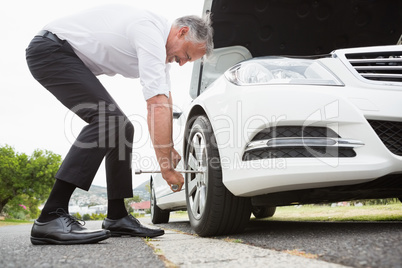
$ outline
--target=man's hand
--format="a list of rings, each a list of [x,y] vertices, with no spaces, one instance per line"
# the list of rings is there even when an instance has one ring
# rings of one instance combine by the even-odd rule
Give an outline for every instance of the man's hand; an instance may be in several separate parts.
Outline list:
[[[174,190],[171,187],[172,191],[176,192],[180,191],[184,183],[184,179],[181,173],[179,173],[173,170],[174,172],[167,171],[165,176],[163,172],[162,175],[165,180],[166,180],[170,187],[175,184],[179,186],[179,188]],[[171,153],[172,159],[171,157],[172,161],[173,168],[176,168],[181,159],[181,157],[179,153],[173,148],[172,147]]]
[[[178,185],[179,188],[174,190],[171,188],[172,189],[172,191],[177,192],[181,191],[182,187],[184,183],[184,179],[183,175],[177,172],[173,169],[169,169],[171,170],[162,170],[162,176],[166,181],[170,187],[172,187],[172,185]]]

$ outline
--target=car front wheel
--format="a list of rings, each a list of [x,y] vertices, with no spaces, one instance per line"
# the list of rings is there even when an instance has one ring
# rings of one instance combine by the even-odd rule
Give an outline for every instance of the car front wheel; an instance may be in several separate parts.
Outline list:
[[[185,187],[187,207],[189,217],[192,228],[199,236],[212,236],[242,232],[250,219],[251,211],[251,202],[249,198],[237,197],[230,193],[223,184],[220,157],[212,127],[208,119],[204,116],[199,116],[195,121],[191,129],[185,154],[185,167],[189,170],[201,171],[204,173],[190,173],[186,174]]]

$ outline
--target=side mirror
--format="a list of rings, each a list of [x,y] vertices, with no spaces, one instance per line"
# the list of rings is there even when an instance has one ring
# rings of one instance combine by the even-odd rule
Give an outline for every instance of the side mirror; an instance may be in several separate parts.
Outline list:
[[[175,112],[174,110],[173,115],[173,119],[177,119],[181,117],[180,116],[182,115],[182,112]]]

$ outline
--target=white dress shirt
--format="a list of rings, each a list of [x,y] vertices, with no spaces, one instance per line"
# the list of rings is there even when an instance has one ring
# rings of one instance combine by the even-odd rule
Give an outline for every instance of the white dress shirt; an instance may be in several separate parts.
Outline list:
[[[125,5],[106,5],[87,10],[77,14],[58,19],[46,25],[44,29],[56,34],[60,39],[65,40],[72,46],[77,55],[95,75],[105,74],[111,76],[118,74],[130,78],[139,78],[143,87],[144,98],[148,99],[159,94],[164,94],[169,97],[170,83],[169,71],[170,65],[166,63],[166,42],[171,26],[167,19],[148,11]]]

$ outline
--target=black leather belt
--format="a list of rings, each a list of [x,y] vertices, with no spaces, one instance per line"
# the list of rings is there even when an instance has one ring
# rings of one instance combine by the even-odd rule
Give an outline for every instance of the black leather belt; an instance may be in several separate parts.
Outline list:
[[[45,37],[51,40],[60,44],[63,44],[63,41],[60,39],[54,34],[49,31],[45,30],[42,30],[38,32],[37,36],[40,36]]]

